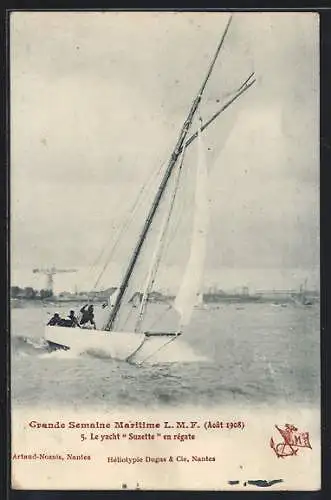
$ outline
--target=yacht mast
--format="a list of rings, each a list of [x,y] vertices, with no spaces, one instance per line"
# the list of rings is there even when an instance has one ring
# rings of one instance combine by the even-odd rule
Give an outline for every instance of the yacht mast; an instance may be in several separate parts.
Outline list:
[[[104,330],[111,331],[118,312],[121,305],[122,299],[126,290],[136,263],[141,251],[150,227],[168,182],[184,144],[190,127],[201,100],[204,91],[224,42],[226,36],[233,16],[230,16],[223,34],[214,56],[210,65],[206,76],[196,97],[193,102],[189,113],[182,127],[175,147],[171,156],[166,170],[152,204],[144,225],[133,252],[119,289],[118,294],[108,321]]]

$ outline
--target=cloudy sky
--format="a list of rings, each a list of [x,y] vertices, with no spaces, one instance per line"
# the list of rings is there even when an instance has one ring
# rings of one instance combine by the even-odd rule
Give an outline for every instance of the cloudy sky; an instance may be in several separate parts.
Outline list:
[[[221,13],[29,13],[11,14],[11,178],[12,270],[16,281],[24,281],[33,267],[52,266],[88,269],[116,228],[120,227],[142,184],[169,154],[228,20],[228,15]],[[206,272],[207,282],[227,285],[296,286],[305,278],[315,287],[318,280],[319,246],[318,208],[319,204],[319,75],[318,16],[310,13],[248,13],[235,15],[218,64],[211,80],[201,112],[206,118],[220,106],[229,91],[234,90],[254,69],[257,81],[254,87],[225,113],[206,137],[209,146],[210,196],[212,203],[212,227]],[[123,263],[119,256],[113,266],[114,277]]]

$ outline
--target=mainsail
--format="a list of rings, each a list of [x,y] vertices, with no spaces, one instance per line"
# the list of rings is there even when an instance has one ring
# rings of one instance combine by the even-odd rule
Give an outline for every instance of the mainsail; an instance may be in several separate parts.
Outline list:
[[[135,243],[120,285],[109,307],[109,315],[103,329],[110,331],[146,331],[143,323],[146,313],[147,304],[159,270],[159,265],[167,249],[171,237],[169,228],[171,215],[173,218],[179,182],[184,185],[182,171],[186,172],[188,168],[182,167],[184,154],[189,145],[197,138],[198,150],[198,162],[196,170],[196,179],[194,191],[194,213],[189,237],[190,243],[186,260],[183,264],[184,275],[178,284],[179,288],[175,292],[175,298],[172,309],[180,314],[179,331],[189,323],[194,306],[198,303],[206,254],[206,244],[209,215],[207,189],[207,166],[205,160],[201,135],[206,128],[237,99],[252,86],[255,81],[252,72],[235,91],[228,95],[228,99],[220,109],[202,123],[201,119],[196,132],[191,131],[193,121],[200,113],[200,105],[208,82],[228,31],[232,17],[230,17],[199,91],[194,99],[187,117],[178,136],[178,140],[167,164],[151,205],[145,216],[143,225]],[[133,304],[131,296],[139,296],[140,304]],[[192,160],[186,162],[192,165]],[[127,308],[130,303],[132,307]]]
[[[131,279],[132,274],[138,260],[151,226],[153,220],[170,178],[177,163],[181,151],[186,142],[188,133],[199,106],[208,81],[210,77],[223,44],[231,22],[232,17],[230,17],[226,27],[203,82],[193,102],[190,110],[181,130],[175,147],[170,159],[166,170],[149,212],[146,218],[145,223],[133,252],[121,284],[118,295],[106,326],[106,330],[112,330],[116,317],[121,306],[122,300]]]
[[[191,249],[189,259],[185,271],[183,279],[175,300],[174,306],[180,315],[180,319],[179,330],[181,331],[190,321],[194,306],[199,302],[199,292],[201,292],[201,285],[206,253],[206,244],[209,222],[208,191],[208,176],[207,167],[201,135],[201,125],[198,132],[198,162],[196,172],[195,203],[193,230],[191,240]]]

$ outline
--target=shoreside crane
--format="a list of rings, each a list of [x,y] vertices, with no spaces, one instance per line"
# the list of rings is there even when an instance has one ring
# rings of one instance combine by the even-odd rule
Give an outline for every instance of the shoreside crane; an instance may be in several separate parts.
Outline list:
[[[76,269],[58,269],[53,266],[53,267],[46,269],[41,269],[37,268],[33,269],[33,273],[42,273],[46,275],[47,279],[46,285],[46,289],[50,291],[53,295],[54,276],[55,274],[62,273],[71,273],[78,272],[78,270]]]

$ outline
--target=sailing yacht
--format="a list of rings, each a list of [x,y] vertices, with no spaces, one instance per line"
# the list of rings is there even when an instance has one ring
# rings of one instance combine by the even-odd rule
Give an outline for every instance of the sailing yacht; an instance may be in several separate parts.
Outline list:
[[[252,86],[255,81],[252,74],[241,84],[224,105],[205,122],[201,119],[199,108],[208,81],[212,73],[230,26],[232,17],[230,17],[204,79],[181,129],[175,146],[161,178],[128,262],[119,287],[111,297],[107,306],[103,308],[102,315],[97,321],[97,329],[93,330],[55,326],[46,326],[45,337],[48,342],[57,348],[70,349],[99,349],[106,352],[113,358],[138,364],[157,361],[161,352],[164,360],[176,361],[176,356],[167,356],[190,323],[194,308],[201,302],[202,279],[206,254],[206,245],[209,223],[209,204],[207,192],[208,176],[202,132],[238,98]],[[155,328],[146,325],[146,318],[149,305],[149,300],[167,245],[171,239],[171,224],[183,182],[185,171],[188,167],[185,162],[187,151],[194,140],[197,147],[195,158],[195,179],[193,191],[193,206],[188,243],[188,251],[183,268],[183,274],[174,298],[169,304],[164,304],[161,309],[160,320]],[[149,249],[148,265],[145,271],[143,288],[139,290],[135,289],[135,273],[147,249]],[[173,313],[172,329],[161,320],[162,316],[170,309]],[[132,296],[138,292],[140,298],[138,304],[131,300]],[[126,316],[131,318],[131,324],[122,318]],[[198,129],[192,131],[194,120]]]

